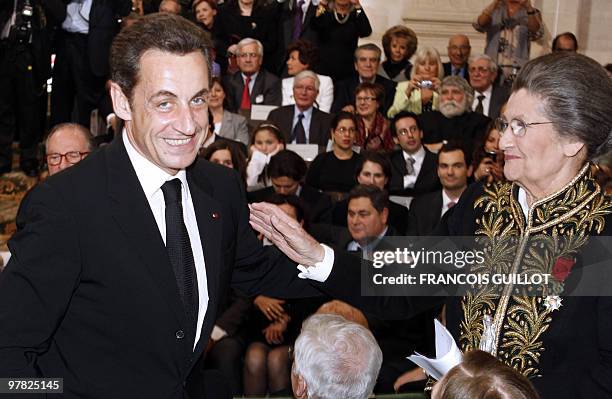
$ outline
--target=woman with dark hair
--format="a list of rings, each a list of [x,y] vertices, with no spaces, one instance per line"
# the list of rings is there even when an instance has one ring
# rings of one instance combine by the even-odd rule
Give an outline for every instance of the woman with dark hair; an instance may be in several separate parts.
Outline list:
[[[195,15],[196,23],[209,33],[213,42],[214,54],[214,60],[219,66],[221,74],[225,74],[227,67],[227,59],[226,55],[227,49],[226,36],[223,31],[223,27],[221,23],[216,23],[217,21],[218,8],[216,0],[195,0],[192,5],[193,14]]]
[[[357,133],[355,141],[355,145],[360,147],[365,150],[376,151],[380,150],[387,151],[391,151],[395,146],[390,130],[390,125],[388,120],[380,113],[379,108],[381,104],[384,104],[384,90],[382,86],[374,83],[365,82],[358,85],[355,91],[355,110],[358,117]]]
[[[284,149],[286,144],[284,136],[278,127],[268,121],[264,121],[254,130],[251,139],[249,149],[249,159],[246,173],[248,178],[246,180],[249,191],[251,191],[265,187],[270,186],[270,182],[265,170],[271,159],[275,154]]]
[[[290,44],[286,50],[287,58],[287,71],[290,76],[282,80],[282,105],[288,105],[295,104],[295,100],[293,96],[293,91],[294,77],[301,72],[305,70],[315,70],[318,62],[318,49],[309,41],[300,39]],[[315,104],[321,110],[329,113],[330,111],[334,96],[334,86],[331,77],[317,74],[319,81],[319,93],[317,96]]]
[[[237,171],[242,179],[243,182],[246,181],[246,160],[242,152],[237,147],[237,146],[226,140],[217,140],[206,148],[203,151],[201,156],[208,161],[228,167]]]
[[[357,164],[356,173],[356,179],[358,184],[369,185],[373,185],[383,190],[388,190],[388,185],[391,178],[392,169],[391,164],[388,158],[384,153],[372,151],[361,152],[361,158]],[[388,224],[393,227],[397,235],[404,235],[408,227],[408,209],[402,205],[389,201],[389,209]],[[348,199],[335,203],[332,213],[332,222],[334,225],[347,227],[348,203]]]
[[[401,25],[396,25],[387,30],[383,36],[382,41],[383,48],[385,55],[385,61],[381,63],[378,70],[378,74],[388,79],[398,82],[406,81],[410,79],[412,66],[410,59],[416,51],[418,42],[415,32],[411,29]]]
[[[486,132],[481,142],[473,153],[472,164],[474,172],[474,179],[477,181],[482,181],[490,183],[504,179],[503,172],[504,161],[503,157],[503,153],[499,148],[499,144],[500,136],[499,132],[495,127],[495,123],[492,121],[487,128]]]
[[[319,66],[318,72],[324,75],[330,76],[333,80],[338,81],[351,77],[354,73],[354,53],[357,47],[359,38],[370,36],[372,32],[372,28],[359,0],[320,0],[315,16],[311,21],[311,26],[319,35],[320,51],[321,59],[326,61]]]
[[[326,192],[331,195],[333,200],[337,201],[345,198],[351,189],[356,183],[354,172],[357,164],[360,158],[359,154],[353,150],[358,124],[357,117],[353,114],[341,110],[332,120],[331,127],[332,151],[319,154],[313,161],[306,176],[305,184],[321,191]]]
[[[230,112],[226,108],[226,93],[225,86],[222,80],[216,76],[211,79],[211,84],[209,102],[209,108],[213,118],[214,133],[225,138],[241,142],[246,145],[249,145],[249,135],[246,118],[241,115]]]

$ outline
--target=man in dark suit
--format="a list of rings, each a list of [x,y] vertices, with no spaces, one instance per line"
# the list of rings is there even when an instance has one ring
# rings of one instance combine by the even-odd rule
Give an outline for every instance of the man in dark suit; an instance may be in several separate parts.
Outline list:
[[[73,167],[48,178],[28,195],[18,214],[19,230],[8,245],[13,255],[0,280],[0,377],[62,377],[65,398],[219,398],[205,394],[223,384],[209,379],[195,365],[205,348],[217,315],[217,307],[231,285],[249,296],[263,291],[277,296],[306,296],[318,293],[297,277],[294,266],[276,250],[264,250],[250,229],[242,182],[233,170],[195,158],[208,130],[209,38],[194,24],[173,14],[155,14],[145,17],[116,36],[111,52],[112,76],[111,93],[115,112],[125,123],[125,130],[110,144]],[[323,259],[329,249],[319,246],[298,261],[308,267]],[[297,238],[301,242],[313,242],[307,236]]]
[[[237,45],[237,63],[240,70],[232,75],[226,76],[225,81],[227,92],[228,109],[233,112],[241,112],[245,113],[250,117],[251,105],[280,105],[282,101],[281,86],[281,81],[274,75],[262,68],[264,49],[260,41],[250,38],[244,38]]]
[[[391,194],[406,196],[416,196],[436,190],[441,186],[436,171],[436,156],[425,148],[422,143],[423,134],[417,114],[403,111],[397,114],[390,125],[394,140],[402,149],[393,152],[390,157],[392,168],[391,181],[389,189]]]
[[[294,152],[289,150],[282,150],[272,157],[268,166],[267,173],[271,180],[273,186],[250,192],[247,195],[249,202],[259,202],[266,201],[273,193],[284,195],[295,195],[302,201],[306,218],[307,224],[311,225],[314,223],[329,223],[331,219],[332,202],[330,197],[326,194],[303,184],[307,169],[307,166],[304,160]]]
[[[444,76],[453,76],[457,75],[462,77],[467,80],[468,78],[468,60],[470,56],[471,48],[468,36],[461,34],[450,37],[447,49],[450,62],[443,63],[444,71]]]
[[[89,3],[75,0],[68,3],[66,17],[62,24],[62,29],[58,32],[56,44],[56,57],[53,72],[53,86],[51,98],[51,127],[59,123],[72,121],[73,111],[76,107],[77,117],[76,122],[89,128],[91,111],[98,107],[105,93],[105,85],[109,72],[109,51],[113,38],[119,29],[118,19],[129,14],[133,3],[129,0],[93,0]]]
[[[313,106],[319,92],[319,80],[316,74],[308,69],[297,74],[294,79],[293,90],[295,105],[289,105],[278,108],[269,113],[268,119],[281,129],[287,143],[308,144],[317,144],[320,149],[320,153],[324,151],[330,136],[331,115],[325,112],[319,110]]]
[[[346,107],[349,111],[353,112],[355,104],[355,90],[360,83],[367,82],[379,84],[384,88],[384,101],[380,101],[379,111],[385,116],[389,108],[391,107],[395,93],[396,82],[392,81],[377,74],[379,67],[382,53],[379,47],[371,43],[359,46],[355,51],[355,65],[356,74],[350,78],[341,81],[335,86],[334,97],[334,101],[331,109],[332,113],[336,113]]]
[[[475,56],[470,60],[469,67],[469,82],[474,91],[474,99],[472,105],[472,111],[482,114],[494,120],[499,116],[501,107],[508,99],[510,93],[507,87],[497,84],[498,68],[496,63],[488,56],[483,54]]]
[[[442,189],[414,198],[410,205],[409,218],[409,231],[408,235],[415,236],[426,236],[432,233],[444,214],[458,202],[461,195],[467,187],[467,182],[472,172],[472,167],[468,156],[460,146],[455,143],[450,143],[442,146],[438,154],[437,173],[441,183]]]

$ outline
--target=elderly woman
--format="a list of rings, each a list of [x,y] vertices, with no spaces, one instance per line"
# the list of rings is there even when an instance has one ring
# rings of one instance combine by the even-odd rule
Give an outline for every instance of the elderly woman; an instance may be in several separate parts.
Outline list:
[[[374,83],[364,82],[357,86],[355,93],[355,110],[358,117],[357,133],[355,141],[355,145],[367,150],[377,150],[390,151],[394,148],[395,144],[391,135],[389,121],[378,111],[381,104],[384,104],[384,90],[382,86]]]
[[[511,83],[519,69],[529,60],[530,46],[530,41],[541,39],[544,33],[544,28],[539,10],[533,7],[530,0],[494,0],[481,12],[473,26],[477,31],[486,33],[486,42],[485,53],[497,62],[502,72],[504,79]]]
[[[294,79],[296,75],[305,70],[314,70],[318,61],[318,52],[312,43],[306,40],[299,40],[290,44],[287,49],[287,59],[286,63],[287,67],[287,71],[290,76],[282,80],[282,105],[291,105],[296,103],[293,94],[293,89]],[[321,110],[329,113],[331,108],[334,96],[334,86],[331,77],[317,74],[319,81],[319,93],[316,99],[315,105]]]
[[[612,397],[612,306],[609,246],[596,238],[612,234],[612,202],[592,176],[589,160],[610,150],[612,139],[612,114],[608,111],[612,98],[612,82],[598,62],[578,54],[551,54],[530,61],[522,69],[514,82],[512,95],[497,124],[501,137],[499,145],[505,156],[504,173],[508,181],[470,186],[450,212],[448,219],[448,234],[462,236],[476,235],[481,240],[491,240],[484,248],[484,260],[471,272],[514,274],[537,273],[550,275],[548,284],[535,282],[527,287],[512,282],[477,289],[461,297],[450,297],[446,304],[446,325],[464,352],[480,347],[531,380],[541,397],[558,399]],[[318,269],[325,250],[297,230],[292,230],[293,253],[318,254],[311,259],[293,255],[293,259],[308,268],[303,277],[319,278],[318,287],[368,311],[390,318],[405,317],[418,311],[420,301],[414,297],[392,297],[378,298],[361,296],[360,273],[347,273],[341,268]],[[349,260],[336,251],[335,263],[345,265]],[[275,231],[287,231],[275,220]],[[270,208],[263,206],[252,210],[270,212]],[[260,220],[262,215],[254,212],[251,219]]]
[[[388,117],[391,118],[401,111],[409,111],[418,114],[429,111],[438,109],[438,95],[437,90],[441,81],[444,76],[444,71],[440,56],[436,49],[430,47],[426,47],[417,51],[415,58],[415,65],[411,72],[410,81],[402,82],[397,85],[393,104],[388,111]]]
[[[413,67],[409,60],[414,54],[417,48],[418,40],[415,32],[411,29],[401,25],[396,25],[387,30],[383,36],[382,43],[386,60],[379,65],[378,74],[386,78],[398,82],[408,81]]]

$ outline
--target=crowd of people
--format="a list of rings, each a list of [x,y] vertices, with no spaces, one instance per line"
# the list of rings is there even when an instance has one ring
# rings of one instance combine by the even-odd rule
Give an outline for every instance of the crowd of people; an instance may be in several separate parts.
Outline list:
[[[432,398],[478,398],[494,386],[496,397],[601,397],[612,394],[609,346],[609,302],[571,297],[559,313],[541,298],[490,299],[484,294],[416,307],[409,298],[362,298],[359,293],[359,271],[339,272],[340,265],[368,260],[388,236],[462,235],[523,236],[533,229],[552,235],[605,234],[609,217],[610,119],[603,107],[610,103],[612,81],[597,63],[579,54],[576,36],[566,31],[552,41],[552,54],[530,61],[530,42],[543,36],[542,17],[530,0],[495,0],[475,16],[474,29],[486,34],[486,48],[475,52],[464,32],[449,37],[445,63],[437,48],[419,46],[417,34],[406,26],[390,26],[379,44],[357,44],[373,30],[360,0],[134,0],[90,1],[30,0],[35,14],[28,16],[22,0],[15,0],[10,9],[0,9],[2,32],[0,115],[0,174],[12,171],[12,142],[19,137],[21,170],[37,177],[45,164],[49,177],[24,198],[17,222],[19,230],[9,247],[13,260],[0,275],[0,327],[0,361],[0,378],[73,373],[65,379],[65,389],[76,398],[92,389],[101,397],[182,397],[181,381],[192,398],[292,394],[299,398],[366,398],[372,393],[413,392],[431,388],[431,381],[406,357],[414,352],[435,355],[433,319],[443,320],[465,353],[464,361],[433,386]],[[135,358],[160,366],[127,383]],[[500,341],[484,342],[483,319],[493,316]],[[100,372],[117,379],[107,387],[88,387],[88,378]],[[137,273],[124,265],[143,262],[152,276],[140,287]],[[142,307],[168,307],[181,316],[139,313]],[[588,349],[561,349],[564,337],[592,344]],[[46,78],[52,76],[50,120],[46,121]],[[102,267],[114,263],[127,277],[122,282]],[[48,121],[43,160],[37,155],[38,141]],[[251,207],[251,230],[244,204],[273,203],[273,208]],[[302,144],[317,147],[314,160],[301,156]],[[299,277],[282,253],[306,268]],[[555,82],[573,75],[590,74],[560,87]],[[136,387],[160,377],[160,390]],[[107,128],[95,138],[91,132],[99,118]],[[116,355],[113,340],[134,348]],[[171,337],[151,320],[174,326]],[[574,316],[581,325],[558,332]],[[558,377],[575,365],[575,374],[564,382]],[[19,347],[39,358],[25,363]],[[523,325],[533,326],[532,315],[540,324],[520,337]],[[178,199],[166,183],[179,180]],[[556,359],[547,358],[542,349],[559,351]],[[102,325],[118,328],[106,338]],[[273,108],[263,119],[258,105]],[[169,229],[177,219],[185,220],[177,231]],[[497,263],[512,266],[513,259],[500,257]],[[84,348],[92,336],[100,347]],[[115,218],[119,226],[100,230]],[[16,311],[9,306],[25,294]],[[149,328],[156,332],[137,343]],[[85,365],[95,355],[99,366]],[[123,360],[113,374],[106,369]],[[577,252],[563,253],[578,262]],[[18,321],[27,311],[32,321]],[[586,79],[600,78],[599,88]],[[15,68],[25,61],[29,72]],[[147,346],[164,352],[153,356]],[[38,299],[52,296],[48,306]],[[64,270],[52,276],[49,267]],[[178,202],[178,213],[167,213]],[[590,314],[574,315],[587,307]],[[566,370],[554,362],[568,362]]]

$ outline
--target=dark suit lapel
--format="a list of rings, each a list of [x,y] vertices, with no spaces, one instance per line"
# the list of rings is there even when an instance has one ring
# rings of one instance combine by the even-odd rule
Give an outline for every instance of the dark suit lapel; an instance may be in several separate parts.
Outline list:
[[[264,102],[263,100],[261,103],[257,103],[256,100],[257,96],[262,95],[263,95],[264,91],[265,83],[265,71],[261,69],[260,70],[258,74],[257,74],[255,82],[253,86],[253,90],[251,92],[251,105],[260,104]]]
[[[206,314],[203,322],[201,338],[196,347],[194,352],[196,355],[202,352],[208,340],[209,331],[214,323],[212,318],[218,305],[219,295],[219,280],[221,261],[221,252],[220,254],[222,226],[220,204],[210,196],[213,188],[208,185],[208,181],[194,171],[193,165],[188,171],[187,178],[196,216],[198,228],[204,255],[209,300]]]
[[[320,115],[321,111],[320,111],[313,106],[312,111],[312,115],[309,128],[309,144],[315,144],[320,145],[321,139],[320,135],[321,133],[321,120]]]
[[[315,6],[311,3],[307,9],[305,17],[303,22],[302,27],[301,33],[304,33],[306,28],[309,26],[310,22],[314,15],[317,7]]]
[[[110,144],[107,154],[109,195],[114,219],[124,233],[133,252],[146,268],[151,278],[158,287],[161,295],[181,326],[186,327],[186,318],[183,306],[180,299],[173,270],[157,224],[124,146],[121,134]]]

